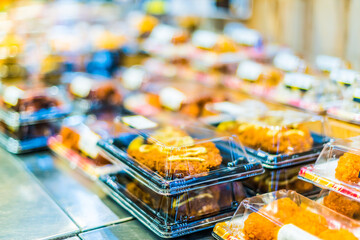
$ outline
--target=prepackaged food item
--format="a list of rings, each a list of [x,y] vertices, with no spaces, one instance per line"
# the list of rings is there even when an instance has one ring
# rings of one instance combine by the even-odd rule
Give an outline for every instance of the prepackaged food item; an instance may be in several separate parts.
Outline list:
[[[121,107],[123,96],[123,91],[120,86],[116,81],[102,78],[91,75],[78,73],[70,74],[66,76],[64,81],[68,83],[68,90],[71,97],[75,104],[79,110],[84,112],[89,111],[95,111],[100,109],[109,108],[117,108]]]
[[[346,239],[360,239],[359,233],[360,225],[359,223],[333,211],[332,210],[293,191],[288,191],[282,190],[280,191],[265,194],[246,199],[242,202],[231,220],[223,223],[218,223],[213,230],[213,236],[217,239],[232,239],[236,240],[265,239],[271,240],[296,239],[307,239],[311,240],[328,239],[335,239],[339,236]]]
[[[130,172],[135,174],[149,185],[156,191],[163,194],[172,194],[187,191],[194,186],[216,182],[221,175],[221,182],[248,177],[249,175],[256,174],[263,172],[260,162],[250,157],[242,151],[241,144],[236,137],[216,134],[215,132],[201,124],[196,124],[191,121],[167,117],[153,121],[139,115],[130,117],[124,117],[123,122],[132,127],[137,129],[137,133],[129,133],[121,134],[111,139],[99,141],[98,145],[102,148],[103,152],[115,163],[122,163],[128,166]]]
[[[207,228],[213,227],[215,223],[221,221],[221,219],[227,219],[231,216],[238,205],[247,196],[240,181],[222,183],[211,186],[202,187],[194,190],[190,190],[180,194],[174,194],[169,196],[160,194],[154,191],[146,185],[141,182],[124,171],[119,172],[99,177],[104,187],[119,204],[130,212],[147,227],[161,237],[170,238],[192,233]]]
[[[1,142],[10,152],[17,153],[29,151],[46,147],[47,138],[58,131],[61,120],[71,112],[71,106],[65,97],[64,91],[60,88],[55,86],[48,88],[22,85],[16,86],[13,85],[3,86],[1,93],[0,102],[1,141]]]
[[[323,114],[332,103],[337,100],[341,99],[342,93],[340,88],[333,82],[326,78],[321,78],[306,74],[300,73],[286,73],[283,80],[270,95],[269,98],[275,101],[292,106],[309,111],[319,114]]]
[[[304,196],[311,198],[316,197],[320,192],[322,190],[311,183],[298,179],[298,174],[300,170],[303,165],[297,165],[279,169],[265,169],[265,172],[263,174],[246,179],[243,183],[249,193],[254,196],[254,195],[267,193],[284,189],[285,190],[292,190]]]
[[[255,156],[260,159],[265,167],[270,168],[277,168],[296,164],[309,161],[316,159],[321,150],[324,143],[328,141],[323,131],[323,120],[321,117],[294,111],[287,110],[285,111],[269,111],[263,114],[248,114],[249,117],[243,116],[238,116],[236,120],[224,121],[220,123],[216,126],[218,131],[222,132],[227,131],[237,135],[246,148],[247,152]]]
[[[216,94],[216,90],[204,86],[198,83],[186,82],[170,82],[162,81],[164,82],[149,83],[145,85],[141,89],[143,93],[130,94],[124,101],[124,105],[126,109],[137,114],[152,115],[153,113],[157,113],[161,110],[169,110],[175,112],[179,112],[194,117],[198,117],[202,115],[204,107],[206,103],[216,101],[220,98],[219,94]]]
[[[331,209],[341,214],[359,221],[360,217],[360,202],[336,192],[325,189],[323,189],[320,193],[318,197],[317,202],[318,202]]]
[[[299,173],[299,177],[321,187],[338,193],[355,200],[359,202],[360,196],[359,184],[360,158],[359,150],[360,146],[360,141],[359,136],[347,139],[339,140],[326,144],[315,164],[303,167]]]
[[[55,135],[49,139],[49,148],[56,154],[70,162],[72,166],[76,166],[77,167],[88,176],[95,179],[101,175],[117,171],[119,168],[111,163],[107,158],[100,154],[100,152],[96,144],[102,138],[106,138],[110,137],[110,133],[114,134],[118,134],[124,131],[130,130],[118,121],[119,116],[112,112],[103,112],[102,114],[86,116],[72,116],[65,119],[60,131]]]

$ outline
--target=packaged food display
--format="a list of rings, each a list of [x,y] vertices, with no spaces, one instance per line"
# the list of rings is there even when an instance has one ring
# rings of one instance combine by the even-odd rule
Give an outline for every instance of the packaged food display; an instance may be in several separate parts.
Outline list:
[[[3,86],[0,102],[1,105],[0,110],[0,119],[8,128],[15,132],[21,126],[62,118],[71,112],[71,107],[67,100],[61,88],[55,86],[48,88],[25,86],[17,86],[12,85],[8,86]]]
[[[326,239],[349,239],[353,240],[360,239],[359,230],[360,225],[359,223],[333,211],[332,210],[293,191],[288,191],[282,190],[275,192],[261,195],[244,200],[241,204],[231,220],[223,223],[218,223],[213,230],[213,236],[217,239],[232,239],[236,240],[265,239],[279,239],[307,239],[311,240]]]
[[[117,82],[113,80],[109,80],[91,75],[84,74],[79,73],[69,74],[66,76],[64,81],[68,83],[68,90],[71,97],[79,111],[87,112],[85,111],[94,111],[99,109],[110,108],[117,108],[121,107],[123,96],[123,91]]]
[[[263,170],[260,162],[250,157],[242,150],[241,143],[237,141],[236,137],[217,134],[210,129],[203,126],[194,124],[174,118],[164,119],[155,122],[138,115],[139,116],[124,117],[123,122],[132,127],[137,129],[137,133],[129,133],[119,134],[117,137],[99,141],[98,144],[106,156],[115,163],[122,163],[127,166],[126,170],[132,175],[158,193],[166,195],[176,194],[196,188],[243,178],[262,173]]]
[[[342,92],[341,91],[336,84],[328,79],[321,79],[311,75],[299,73],[286,73],[282,82],[278,85],[269,98],[278,102],[316,113],[319,114],[323,114],[331,103],[340,99],[341,99]]]
[[[278,169],[265,169],[265,172],[263,174],[246,179],[243,183],[249,193],[253,196],[258,194],[262,194],[280,190],[292,190],[304,196],[311,198],[316,197],[320,193],[321,189],[310,183],[299,179],[298,174],[300,170],[303,165],[298,165],[296,166],[291,166],[286,168]]]
[[[118,166],[114,166],[106,157],[102,156],[96,144],[102,138],[106,138],[110,137],[110,133],[114,134],[118,134],[124,131],[129,131],[129,129],[118,121],[118,116],[112,112],[110,113],[104,113],[96,115],[91,115],[87,117],[79,116],[72,116],[65,119],[60,131],[48,140],[49,147],[54,153],[70,162],[72,166],[77,167],[88,176],[95,179],[101,175],[113,172],[119,170]]]
[[[249,94],[264,97],[269,97],[269,96],[277,85],[280,83],[283,78],[283,72],[269,65],[261,64],[251,60],[246,60],[239,63],[237,67],[236,74],[234,77],[226,79],[224,84],[231,88],[235,88],[245,92]]]
[[[269,111],[263,114],[248,114],[248,117],[244,116],[237,116],[236,120],[224,121],[216,126],[218,131],[223,132],[225,131],[230,132],[238,136],[240,140],[244,145],[247,152],[261,160],[264,166],[268,168],[278,168],[311,161],[317,158],[324,144],[328,139],[324,133],[323,117],[289,110],[284,111]]]
[[[328,189],[353,199],[359,201],[360,197],[359,183],[360,159],[359,146],[360,148],[360,141],[359,136],[347,139],[334,141],[326,144],[315,164],[303,167],[299,173],[299,178],[303,179],[321,187]]]
[[[171,238],[188,234],[201,230],[213,227],[218,222],[228,219],[232,216],[238,205],[247,196],[240,181],[222,183],[211,186],[203,187],[168,196],[164,195],[158,193],[124,171],[120,171],[116,173],[102,176],[99,178],[103,183],[104,188],[108,191],[111,197],[123,207],[131,213],[147,227],[161,237],[167,238]]]
[[[222,97],[221,94],[217,94],[215,90],[204,86],[198,83],[188,82],[165,82],[150,83],[141,88],[143,93],[137,93],[133,95],[130,94],[124,101],[124,105],[127,110],[139,114],[150,115],[147,113],[156,113],[163,109],[182,113],[194,117],[202,116],[203,109],[206,103],[216,101]]]

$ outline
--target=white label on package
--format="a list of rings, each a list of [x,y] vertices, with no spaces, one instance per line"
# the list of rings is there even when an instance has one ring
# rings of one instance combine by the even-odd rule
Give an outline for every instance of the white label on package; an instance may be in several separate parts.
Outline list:
[[[312,76],[306,74],[298,73],[287,73],[286,75],[285,73],[284,82],[285,86],[297,89],[306,90],[306,91],[310,89],[313,85],[315,81],[315,78]]]
[[[23,96],[25,92],[17,87],[15,86],[9,86],[4,90],[4,94],[3,98],[4,102],[12,106],[16,106],[18,102],[19,99]]]
[[[262,65],[252,61],[244,61],[240,63],[237,70],[237,76],[240,78],[247,80],[254,81],[258,80],[259,77],[263,70],[263,69]]]
[[[360,88],[356,88],[354,89],[353,98],[358,99],[360,99]]]
[[[301,59],[298,57],[290,53],[280,53],[276,55],[273,61],[274,65],[278,68],[285,71],[295,71],[300,67]]]
[[[146,76],[146,72],[142,67],[138,66],[133,66],[135,67],[128,68],[128,69],[124,71],[122,78],[123,78],[123,83],[124,87],[130,90],[136,90],[140,88]]]
[[[159,95],[160,97],[160,102],[162,105],[163,106],[175,111],[180,109],[181,105],[186,98],[186,96],[180,91],[172,87],[167,87],[163,89],[162,89]]]
[[[254,46],[259,44],[262,40],[260,33],[254,30],[245,28],[241,28],[239,29],[233,30],[230,35],[231,38],[238,43],[241,44],[249,46]]]
[[[236,115],[245,114],[246,112],[246,108],[240,106],[236,104],[229,102],[219,102],[213,104],[213,109],[216,111],[223,113],[231,114],[232,115]]]
[[[345,85],[352,85],[356,82],[360,80],[360,73],[356,71],[347,69],[335,69],[331,71],[330,75],[330,79],[334,81],[338,82]]]
[[[70,91],[76,96],[82,98],[84,98],[88,96],[91,90],[92,84],[92,80],[86,77],[82,76],[77,76],[79,77],[74,78],[70,85]]]
[[[170,43],[173,37],[176,33],[177,29],[171,26],[163,24],[161,24],[156,27],[155,27],[151,33],[150,38],[150,40],[160,44],[163,44]]]
[[[311,234],[292,224],[287,224],[283,226],[282,226],[278,232],[277,240],[303,240],[305,239],[308,240],[321,240],[315,236]]]
[[[341,68],[345,66],[344,62],[339,58],[331,56],[324,55],[320,55],[316,57],[316,65],[319,70],[323,71],[327,71],[329,72],[333,70],[334,69]]]
[[[132,116],[122,117],[122,122],[131,127],[137,129],[147,129],[154,128],[158,126],[158,124],[154,122],[143,116],[139,115],[134,115],[136,116]]]
[[[192,43],[196,46],[208,49],[213,48],[216,43],[219,36],[219,35],[213,32],[204,30],[198,30],[194,32],[192,36]]]
[[[96,158],[98,154],[98,150],[97,143],[100,139],[100,136],[89,129],[87,127],[83,126],[80,130],[80,138],[78,144],[79,149],[90,157],[94,159]]]

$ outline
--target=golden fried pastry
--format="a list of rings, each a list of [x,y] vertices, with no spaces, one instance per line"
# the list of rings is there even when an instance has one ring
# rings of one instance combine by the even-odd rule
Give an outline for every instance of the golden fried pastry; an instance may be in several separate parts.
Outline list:
[[[150,15],[146,15],[140,20],[137,26],[137,30],[139,31],[140,35],[145,34],[147,34],[151,32],[158,23],[158,19],[157,18]]]
[[[359,177],[360,169],[360,156],[358,155],[353,153],[347,152],[339,158],[337,167],[335,170],[335,178],[341,181],[342,181],[350,183],[359,183],[360,179]]]
[[[293,224],[302,229],[316,236],[328,229],[327,220],[321,215],[319,215],[299,206],[289,198],[283,198],[272,202],[269,204],[263,207],[257,212],[251,213],[245,221],[244,224],[244,231],[246,239],[253,240],[261,240],[266,239],[273,240],[277,239],[277,233],[280,227],[272,221],[265,217],[265,215],[269,215],[274,217],[274,220],[282,224]]]
[[[323,203],[325,206],[337,212],[347,216],[351,218],[354,218],[355,216],[359,217],[360,215],[360,203],[346,197],[338,193],[331,191],[328,196],[325,197]]]
[[[213,48],[214,51],[218,53],[236,52],[238,49],[237,44],[231,39],[225,36],[219,36],[219,37]]]
[[[80,139],[80,135],[76,132],[70,128],[65,126],[61,128],[59,135],[61,138],[62,144],[68,148],[70,149],[77,150],[78,150],[78,143]]]
[[[154,133],[152,137],[148,138],[148,144],[144,144],[142,138],[135,138],[130,144],[128,148],[128,154],[138,161],[140,163],[157,172],[164,177],[174,177],[179,178],[190,175],[207,172],[214,168],[218,167],[222,163],[222,158],[220,152],[212,142],[208,142],[197,144],[196,145],[193,139],[181,130],[170,127],[166,127]]]
[[[340,240],[338,239],[345,240],[357,240],[358,238],[352,233],[345,229],[336,230],[332,230],[328,229],[320,233],[318,237],[321,239],[326,240]]]

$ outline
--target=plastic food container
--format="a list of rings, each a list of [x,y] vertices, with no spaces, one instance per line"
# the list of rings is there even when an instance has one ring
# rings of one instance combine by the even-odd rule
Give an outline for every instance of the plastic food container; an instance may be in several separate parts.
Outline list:
[[[71,98],[74,103],[76,110],[81,112],[94,111],[110,108],[117,108],[121,107],[123,96],[124,94],[123,89],[120,88],[120,84],[117,84],[116,81],[88,74],[78,73],[72,73],[66,75],[63,81],[68,84],[68,91]]]
[[[50,138],[48,142],[49,147],[55,154],[68,161],[74,168],[78,168],[89,177],[96,179],[101,175],[110,173],[119,170],[119,166],[114,166],[106,157],[102,156],[96,144],[102,138],[106,138],[110,137],[110,133],[114,134],[130,130],[119,122],[118,122],[116,114],[110,113],[104,113],[98,116],[92,115],[86,117],[80,116],[72,116],[65,119],[58,134]]]
[[[267,193],[284,189],[285,190],[292,190],[304,196],[312,198],[317,197],[321,190],[321,189],[310,183],[299,179],[298,174],[300,170],[303,165],[297,166],[291,166],[286,168],[276,169],[265,169],[265,172],[263,174],[246,179],[243,183],[247,190],[250,195],[254,196],[254,195]]]
[[[159,82],[155,83],[150,83],[143,86],[142,93],[129,94],[124,101],[124,106],[128,111],[143,115],[151,116],[163,110],[168,110],[174,112],[179,112],[194,117],[198,117],[202,115],[205,104],[209,102],[213,102],[223,98],[223,94],[219,94],[213,89],[209,88],[197,83],[185,82]]]
[[[265,97],[269,97],[274,90],[277,85],[282,81],[284,75],[282,71],[275,68],[269,65],[262,64],[251,60],[245,60],[238,63],[235,75],[224,80],[224,84],[228,87],[238,89],[246,93],[257,96]]]
[[[52,135],[58,132],[62,119],[70,113],[72,108],[69,103],[65,100],[64,91],[58,87],[45,88],[35,87],[11,86],[4,86],[1,91],[0,104],[0,142],[9,152],[16,153],[20,153],[27,152],[47,147],[47,139]]]
[[[258,110],[256,108],[253,115],[249,109],[247,115],[236,116],[236,120],[224,121],[215,125],[218,132],[230,132],[238,136],[240,140],[244,145],[247,152],[251,155],[261,160],[264,167],[274,169],[302,163],[312,161],[316,159],[323,148],[323,144],[329,140],[324,133],[324,126],[323,117],[290,110],[282,111],[268,111],[263,114],[256,114]]]
[[[282,190],[279,191],[257,196],[244,200],[241,204],[231,220],[216,225],[213,231],[213,236],[217,239],[237,240],[260,239],[275,239],[279,240],[290,239],[294,240],[301,239],[315,240],[324,239],[360,239],[359,231],[360,223],[335,212],[328,208],[293,191],[288,191]]]
[[[360,202],[336,192],[325,189],[323,189],[318,196],[317,201],[318,202],[331,209],[341,214],[356,220],[359,221],[360,219]]]
[[[319,187],[328,189],[358,201],[360,200],[359,173],[360,169],[358,165],[360,157],[360,137],[348,138],[350,139],[339,140],[326,144],[315,164],[303,167],[299,173],[299,178],[303,179],[319,186]]]
[[[147,227],[161,237],[166,238],[172,238],[213,227],[215,223],[231,217],[239,204],[247,196],[240,181],[229,182],[203,187],[177,194],[167,196],[157,193],[137,179],[133,177],[123,170],[117,173],[101,176],[100,179],[103,183],[103,187],[116,202],[132,214]]]
[[[136,116],[124,117],[122,121],[133,128],[137,128],[136,133],[128,133],[120,134],[115,138],[104,140],[100,140],[98,144],[106,155],[113,161],[117,163],[121,162],[127,166],[129,173],[158,193],[168,195],[180,193],[192,189],[233,180],[246,178],[250,176],[262,173],[263,170],[260,162],[248,156],[242,149],[241,144],[236,137],[217,134],[209,128],[180,119],[164,117],[156,122],[138,115]]]
[[[321,79],[311,75],[299,73],[288,73],[284,75],[284,79],[276,88],[271,94],[270,98],[278,102],[316,113],[319,114],[323,114],[332,102],[339,100],[342,93],[338,86],[328,79]]]

